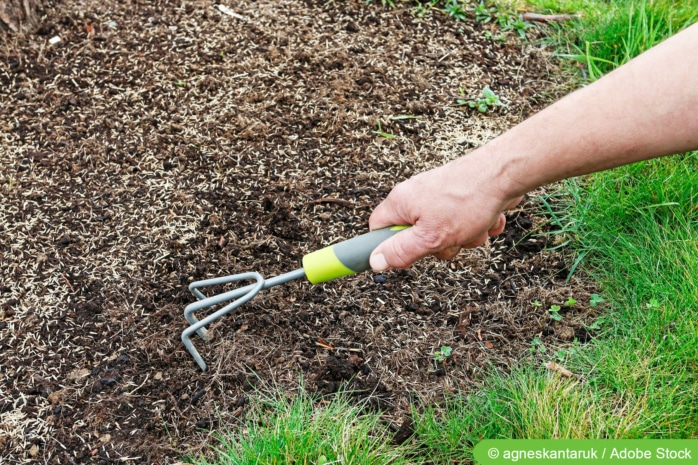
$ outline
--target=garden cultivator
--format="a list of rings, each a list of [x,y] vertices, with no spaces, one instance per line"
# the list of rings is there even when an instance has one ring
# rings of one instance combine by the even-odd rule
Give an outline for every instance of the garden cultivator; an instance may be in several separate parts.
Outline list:
[[[262,290],[297,279],[305,277],[313,284],[324,282],[370,269],[369,258],[373,250],[382,242],[408,226],[394,226],[373,231],[324,248],[305,255],[302,260],[302,268],[268,279],[256,272],[248,272],[193,282],[189,287],[190,292],[199,300],[185,307],[184,316],[191,325],[182,332],[182,341],[201,369],[205,371],[207,366],[191,341],[192,334],[197,333],[203,340],[210,340],[205,327],[225,315],[232,312],[253,298]],[[205,287],[226,284],[240,281],[255,281],[251,284],[220,294],[207,297],[199,290]],[[195,312],[210,308],[225,302],[229,302],[220,309],[200,320],[195,316]]]

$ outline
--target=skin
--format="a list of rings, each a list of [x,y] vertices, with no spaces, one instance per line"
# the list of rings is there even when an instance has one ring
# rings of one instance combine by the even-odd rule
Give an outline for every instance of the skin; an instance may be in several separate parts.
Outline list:
[[[369,225],[371,229],[400,224],[414,225],[381,244],[371,255],[371,266],[376,271],[408,267],[421,258],[431,255],[444,259],[451,259],[463,248],[477,247],[503,231],[506,222],[503,212],[516,206],[527,192],[549,183],[644,160],[698,149],[698,23],[665,41],[590,85],[570,94],[476,150],[445,165],[419,174],[397,185],[371,215]]]

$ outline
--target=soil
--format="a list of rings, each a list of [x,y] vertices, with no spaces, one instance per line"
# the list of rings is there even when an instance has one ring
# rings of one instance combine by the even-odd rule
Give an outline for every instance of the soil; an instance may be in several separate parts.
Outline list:
[[[391,10],[362,1],[268,0],[230,2],[231,16],[208,0],[175,1],[67,0],[49,7],[38,29],[24,39],[6,36],[0,62],[0,354],[0,463],[176,463],[211,440],[211,430],[244,415],[255,385],[276,384],[293,391],[302,379],[306,389],[329,394],[347,382],[358,397],[385,411],[386,421],[402,424],[414,399],[429,402],[477,383],[488,366],[506,369],[530,355],[531,341],[538,336],[547,347],[592,337],[583,327],[593,311],[586,304],[593,287],[578,276],[567,282],[568,264],[559,250],[549,250],[550,228],[533,195],[509,214],[504,234],[448,263],[426,258],[409,270],[362,274],[319,285],[298,281],[264,291],[240,309],[210,325],[211,342],[192,338],[210,369],[202,373],[179,339],[187,325],[182,310],[196,299],[186,289],[191,281],[252,270],[269,277],[298,268],[303,254],[366,231],[371,209],[401,180],[468,152],[520,121],[566,89],[550,78],[551,57],[536,41],[522,41],[492,23],[457,22],[437,10],[420,18],[406,2]],[[506,105],[483,115],[456,100],[477,97],[489,85]],[[438,364],[432,354],[442,346],[452,347],[452,355]],[[562,321],[551,320],[547,307],[562,304]],[[570,295],[578,301],[572,308],[563,305]]]

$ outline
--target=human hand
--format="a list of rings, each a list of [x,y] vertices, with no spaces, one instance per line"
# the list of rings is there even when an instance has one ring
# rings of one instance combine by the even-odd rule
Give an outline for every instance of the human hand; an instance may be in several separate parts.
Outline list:
[[[417,175],[397,185],[383,202],[376,207],[369,220],[371,230],[393,225],[413,225],[379,245],[371,255],[370,263],[373,271],[381,271],[392,268],[406,268],[427,255],[433,255],[442,259],[452,259],[463,248],[471,248],[484,244],[490,236],[498,235],[503,231],[506,221],[503,212],[519,203],[521,196],[508,196],[502,186],[502,180],[497,178],[497,168],[482,157],[473,153],[440,167]]]

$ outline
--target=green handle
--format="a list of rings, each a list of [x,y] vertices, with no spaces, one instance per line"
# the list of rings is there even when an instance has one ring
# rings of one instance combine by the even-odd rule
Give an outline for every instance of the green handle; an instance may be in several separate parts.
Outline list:
[[[369,258],[374,249],[385,240],[410,226],[393,226],[370,232],[324,248],[306,255],[302,258],[303,268],[309,281],[315,284],[358,273],[370,269]]]

